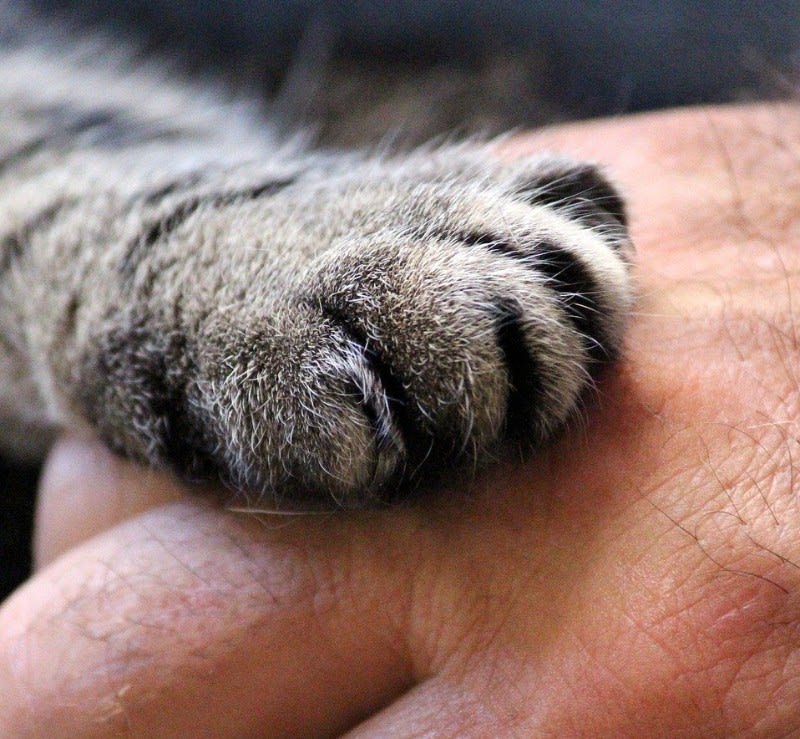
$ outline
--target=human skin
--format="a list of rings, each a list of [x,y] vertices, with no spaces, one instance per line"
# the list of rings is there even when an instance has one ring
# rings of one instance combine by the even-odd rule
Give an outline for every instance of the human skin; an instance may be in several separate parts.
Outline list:
[[[778,737],[800,733],[800,508],[795,460],[800,460],[798,328],[793,315],[800,300],[800,110],[789,103],[675,111],[553,128],[504,142],[497,156],[513,156],[547,147],[602,161],[629,201],[640,297],[622,359],[603,376],[583,423],[523,464],[504,464],[481,475],[469,486],[436,493],[409,507],[373,512],[291,517],[245,515],[223,509],[156,473],[134,469],[87,441],[67,437],[53,450],[42,485],[36,541],[37,574],[0,608],[0,737],[323,737],[351,730],[353,736]]]

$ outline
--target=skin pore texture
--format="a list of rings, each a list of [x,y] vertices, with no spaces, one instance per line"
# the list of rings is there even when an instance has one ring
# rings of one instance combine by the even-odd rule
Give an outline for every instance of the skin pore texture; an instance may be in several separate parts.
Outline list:
[[[134,469],[86,441],[67,437],[53,450],[43,479],[36,537],[37,574],[0,607],[0,737],[176,737],[397,736],[781,737],[800,733],[800,515],[795,470],[800,451],[798,330],[793,318],[800,301],[800,110],[792,104],[682,110],[551,128],[504,142],[498,155],[509,157],[547,148],[603,162],[629,201],[640,297],[623,358],[601,381],[583,425],[522,465],[506,465],[479,476],[470,489],[438,494],[406,508],[353,514],[294,517],[256,516],[224,511],[156,473]]]

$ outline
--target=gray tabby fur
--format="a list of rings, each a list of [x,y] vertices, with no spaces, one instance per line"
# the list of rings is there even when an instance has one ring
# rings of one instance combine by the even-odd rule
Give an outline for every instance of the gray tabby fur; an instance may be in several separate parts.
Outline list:
[[[598,366],[617,355],[632,299],[625,218],[620,198],[593,166],[549,155],[502,163],[485,145],[429,148],[399,156],[307,151],[298,140],[282,142],[251,106],[226,101],[219,91],[176,82],[157,66],[132,65],[97,42],[69,48],[46,37],[20,42],[9,20],[0,65],[0,443],[19,452],[41,449],[54,428],[88,426],[122,454],[194,478],[219,477],[260,504],[365,506],[396,499],[424,479],[489,461],[505,438],[532,448],[545,442],[573,415]]]

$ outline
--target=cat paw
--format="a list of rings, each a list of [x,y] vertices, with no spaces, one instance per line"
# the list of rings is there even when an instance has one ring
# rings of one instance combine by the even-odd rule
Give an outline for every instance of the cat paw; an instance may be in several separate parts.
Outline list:
[[[545,443],[573,415],[599,367],[616,357],[632,299],[629,270],[631,252],[621,198],[595,167],[548,157],[477,175],[467,170],[454,179],[398,178],[389,196],[382,188],[373,203],[362,188],[359,214],[350,213],[351,226],[305,268],[302,277],[274,316],[278,330],[253,328],[208,386],[204,404],[214,406],[209,416],[222,421],[213,436],[225,440],[224,467],[238,487],[267,492],[275,499],[328,500],[341,507],[358,507],[396,499],[420,483],[491,460],[504,440],[532,448]]]

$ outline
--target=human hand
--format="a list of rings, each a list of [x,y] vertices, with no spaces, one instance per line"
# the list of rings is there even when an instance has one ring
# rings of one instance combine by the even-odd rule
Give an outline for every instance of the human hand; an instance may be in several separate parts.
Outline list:
[[[584,425],[522,465],[500,467],[480,476],[470,490],[438,494],[414,506],[377,512],[309,517],[257,517],[226,512],[155,473],[138,470],[81,441],[67,440],[54,450],[42,488],[37,537],[39,572],[0,609],[0,737],[326,736],[352,729],[354,736],[775,736],[800,732],[800,636],[800,517],[794,459],[800,459],[799,360],[794,306],[800,302],[800,110],[787,104],[712,109],[692,109],[554,128],[508,142],[503,156],[549,147],[604,162],[629,198],[641,296],[624,358],[604,379]]]

